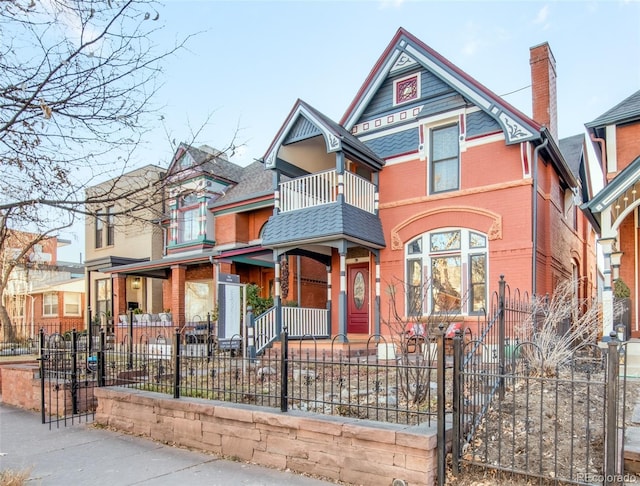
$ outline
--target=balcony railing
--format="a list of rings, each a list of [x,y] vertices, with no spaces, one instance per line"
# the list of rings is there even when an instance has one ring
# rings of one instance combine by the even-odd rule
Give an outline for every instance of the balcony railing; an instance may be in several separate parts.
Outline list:
[[[330,170],[294,179],[280,184],[280,212],[292,211],[337,202],[339,176],[335,170]],[[344,172],[344,194],[346,203],[371,213],[375,214],[375,196],[376,188],[371,182],[351,172]]]

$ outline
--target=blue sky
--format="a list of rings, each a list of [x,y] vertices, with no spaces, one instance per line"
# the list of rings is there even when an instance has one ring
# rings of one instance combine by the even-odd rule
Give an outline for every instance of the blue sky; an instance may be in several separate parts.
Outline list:
[[[157,125],[151,127],[145,145],[136,158],[136,165],[151,163],[166,166],[173,152],[170,140],[191,142],[195,131],[202,128],[194,143],[204,143],[220,148],[228,146],[234,136],[238,149],[231,160],[244,166],[263,155],[298,97],[338,122],[399,26],[404,28],[490,89],[507,100],[526,114],[531,114],[529,47],[548,41],[557,61],[558,122],[560,138],[580,133],[586,124],[640,88],[640,1],[623,1],[489,2],[381,0],[377,1],[217,1],[167,0],[158,10],[165,26],[157,40],[164,47],[189,34],[196,33],[184,49],[166,63],[162,87],[155,101],[159,109]],[[83,234],[61,234],[74,241],[73,247],[60,250],[61,259],[77,260],[82,248]]]

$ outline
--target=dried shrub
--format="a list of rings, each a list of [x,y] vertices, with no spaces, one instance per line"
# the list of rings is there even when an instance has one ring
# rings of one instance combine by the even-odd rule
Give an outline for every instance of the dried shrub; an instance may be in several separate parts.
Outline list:
[[[601,333],[601,325],[599,308],[595,300],[588,300],[580,301],[576,298],[575,291],[578,282],[571,280],[567,280],[558,285],[551,297],[534,297],[532,304],[533,311],[519,329],[524,335],[531,336],[531,342],[522,344],[519,354],[531,373],[540,376],[556,376],[559,368],[569,363],[575,352],[582,346],[596,343]]]
[[[460,310],[466,305],[467,295],[453,296],[449,292],[446,299],[441,296],[444,292],[434,292],[433,282],[428,278],[419,288],[398,279],[388,285],[389,307],[387,317],[382,317],[382,323],[388,329],[395,348],[397,362],[400,366],[398,380],[398,391],[401,397],[409,403],[415,405],[421,405],[428,402],[430,397],[430,383],[436,379],[436,348],[435,344],[440,328],[446,330],[449,324],[459,318]],[[427,308],[426,303],[432,293],[436,297],[439,313],[423,314],[423,310]]]

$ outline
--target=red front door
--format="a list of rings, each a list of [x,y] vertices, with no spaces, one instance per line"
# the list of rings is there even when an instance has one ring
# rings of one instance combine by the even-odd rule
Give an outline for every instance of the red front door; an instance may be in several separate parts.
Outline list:
[[[348,303],[347,308],[347,333],[369,333],[369,269],[368,264],[356,264],[347,266],[348,285],[347,292],[347,299]]]

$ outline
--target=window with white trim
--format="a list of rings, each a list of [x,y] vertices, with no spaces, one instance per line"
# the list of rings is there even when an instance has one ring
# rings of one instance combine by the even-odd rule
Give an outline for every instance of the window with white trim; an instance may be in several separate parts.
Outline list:
[[[64,297],[64,316],[81,316],[81,294],[76,292],[64,292],[63,299]]]
[[[43,296],[43,316],[58,316],[58,293],[44,293]]]
[[[196,240],[200,235],[200,222],[200,207],[197,196],[190,194],[182,198],[178,215],[179,235],[179,242],[182,243]]]
[[[407,243],[405,249],[407,293],[406,311],[408,315],[418,316],[436,314],[462,314],[469,315],[482,313],[486,307],[487,296],[488,242],[486,235],[465,228],[449,228],[425,233]]]
[[[105,316],[110,315],[112,308],[112,302],[111,297],[112,293],[111,278],[104,279],[100,279],[95,281],[96,293],[96,308],[94,314],[96,316]]]
[[[457,122],[456,124],[431,128],[429,132],[429,189],[431,193],[437,193],[455,190],[459,189],[460,170],[459,157],[459,128]]]

